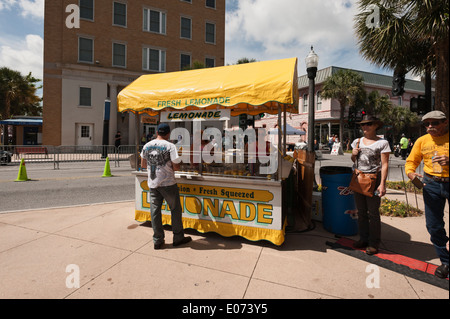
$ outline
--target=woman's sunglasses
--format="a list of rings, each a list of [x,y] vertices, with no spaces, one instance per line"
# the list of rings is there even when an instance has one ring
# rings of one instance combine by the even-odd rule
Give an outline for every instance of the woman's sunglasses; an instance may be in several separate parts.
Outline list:
[[[361,123],[360,126],[371,126],[375,123],[371,122],[367,122],[369,123]]]

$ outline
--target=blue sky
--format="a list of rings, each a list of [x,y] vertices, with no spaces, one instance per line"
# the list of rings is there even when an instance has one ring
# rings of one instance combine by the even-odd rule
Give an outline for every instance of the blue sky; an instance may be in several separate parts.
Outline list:
[[[43,50],[43,17],[44,7],[43,9],[44,0],[0,0],[0,66],[5,66],[19,71],[23,74],[31,73],[38,78],[42,78]]]
[[[294,57],[299,58],[299,76],[306,73],[304,60],[312,45],[320,58],[319,69],[334,65],[353,69],[391,75],[391,70],[382,70],[364,60],[359,54],[353,29],[353,19],[357,11],[355,0],[226,0],[227,9],[226,22],[226,31],[225,64],[233,64],[242,57],[252,58],[260,61]],[[26,74],[30,72],[38,78],[42,78],[44,0],[0,0],[0,66],[6,66]]]

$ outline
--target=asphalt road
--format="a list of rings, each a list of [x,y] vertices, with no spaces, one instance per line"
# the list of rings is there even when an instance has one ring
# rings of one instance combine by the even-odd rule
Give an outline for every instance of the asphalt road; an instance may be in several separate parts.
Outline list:
[[[97,162],[89,163],[73,163],[61,164],[59,170],[53,170],[53,164],[26,164],[27,174],[30,181],[24,182],[15,182],[19,170],[19,166],[0,166],[0,212],[6,212],[22,210],[79,205],[130,200],[134,200],[134,177],[131,173],[131,169],[128,163],[121,163],[121,167],[110,166],[113,177],[102,177],[105,163]]]
[[[89,162],[85,163],[61,163],[60,169],[53,169],[53,164],[42,163],[38,164],[26,164],[28,178],[32,180],[25,182],[14,182],[18,174],[19,167],[15,165],[0,166],[0,213],[33,209],[80,205],[129,200],[134,202],[134,175],[128,162],[121,162],[119,167],[115,167],[112,162],[110,166],[113,177],[102,178],[105,163],[99,162]],[[315,165],[316,181],[320,183],[320,176],[319,171],[321,166],[351,166],[350,154],[336,155],[324,154],[323,160],[317,160]],[[389,175],[387,180],[400,181],[407,176],[402,177],[402,172],[404,161],[391,155]]]

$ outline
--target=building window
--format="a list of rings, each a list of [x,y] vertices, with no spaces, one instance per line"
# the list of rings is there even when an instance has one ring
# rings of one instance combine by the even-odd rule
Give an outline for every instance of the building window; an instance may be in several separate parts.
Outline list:
[[[308,113],[308,94],[304,94],[303,97],[303,113]]]
[[[401,106],[402,106],[403,99],[402,101],[402,96],[399,96],[398,99],[398,105]]]
[[[91,88],[85,87],[80,87],[79,90],[79,106],[91,106]]]
[[[89,138],[90,136],[90,126],[88,126],[82,125],[81,128],[81,137],[84,138]]]
[[[79,49],[78,47],[79,54],[78,58],[79,62],[84,62],[93,63],[94,51],[94,43],[93,39],[85,38],[80,37],[79,40]]]
[[[216,44],[215,43],[215,24],[211,23],[206,23],[206,30],[205,39],[206,43]]]
[[[192,0],[179,0],[183,2],[192,3]]]
[[[79,1],[80,15],[80,19],[83,19],[93,21],[94,19],[94,0],[81,0]]]
[[[192,22],[190,18],[181,17],[181,29],[180,34],[181,38],[187,39],[191,39],[192,38],[191,31],[192,26]]]
[[[190,68],[191,66],[191,56],[187,54],[181,54],[180,57],[180,70],[184,70],[186,68]]]
[[[205,58],[205,65],[207,68],[211,68],[215,67],[215,59],[213,58]]]
[[[316,110],[319,111],[322,109],[322,104],[321,91],[317,91],[316,95],[317,101],[316,106]]]
[[[162,50],[155,49],[149,48],[143,48],[143,69],[145,70],[159,72],[165,72],[166,56],[166,52]]]
[[[127,23],[126,19],[127,11],[126,4],[117,2],[113,2],[113,13],[114,11],[113,18],[113,25],[121,26],[126,27]]]
[[[122,67],[126,67],[126,45],[118,43],[113,43],[113,66]]]
[[[206,7],[215,9],[216,7],[216,1],[214,0],[206,0]]]
[[[144,8],[143,21],[143,27],[144,31],[155,32],[155,33],[166,34],[166,13],[160,11],[148,9]]]

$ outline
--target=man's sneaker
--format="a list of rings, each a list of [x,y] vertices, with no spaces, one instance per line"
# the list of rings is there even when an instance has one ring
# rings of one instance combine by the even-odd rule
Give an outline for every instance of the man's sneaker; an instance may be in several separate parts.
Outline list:
[[[437,267],[437,269],[435,271],[435,276],[439,277],[444,279],[448,277],[449,271],[449,265],[443,264],[441,266]]]
[[[164,240],[163,242],[157,243],[154,244],[154,248],[155,250],[159,250],[162,249],[162,248],[164,244]]]
[[[173,246],[175,247],[180,245],[185,244],[193,240],[192,239],[190,236],[186,236],[188,237],[185,237],[178,241],[174,242],[173,241]]]

